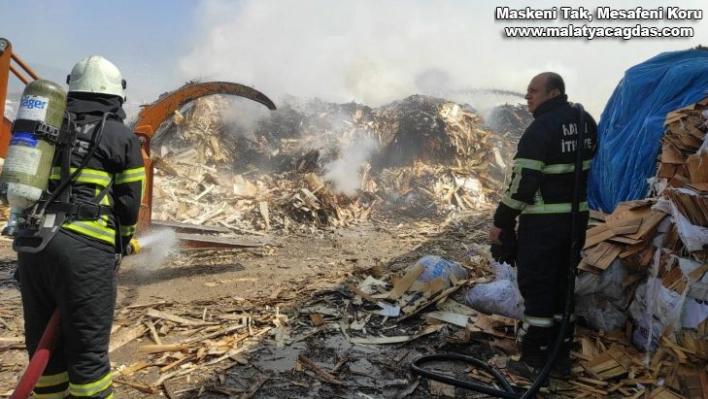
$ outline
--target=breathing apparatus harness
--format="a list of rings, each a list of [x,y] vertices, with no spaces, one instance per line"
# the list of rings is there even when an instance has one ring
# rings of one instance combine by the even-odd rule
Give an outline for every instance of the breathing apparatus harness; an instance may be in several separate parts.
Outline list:
[[[16,123],[27,123],[26,130],[43,136],[56,145],[57,149],[52,166],[59,158],[61,162],[60,169],[60,181],[58,186],[50,192],[48,183],[39,201],[29,208],[24,210],[23,217],[19,220],[17,233],[13,242],[13,249],[18,252],[35,253],[42,251],[58,232],[63,224],[77,220],[97,220],[102,216],[111,214],[110,208],[100,204],[112,185],[114,179],[94,197],[88,201],[79,199],[72,192],[70,183],[81,173],[95,153],[103,137],[103,132],[107,119],[115,114],[107,111],[100,117],[89,117],[77,123],[75,114],[66,111],[64,121],[60,130],[37,121],[20,121]],[[78,133],[77,125],[82,125],[101,120],[92,130],[88,151],[77,168],[71,173],[71,156],[76,145]]]
[[[578,124],[577,148],[574,168],[574,187],[571,205],[571,235],[572,239],[569,257],[570,263],[567,273],[567,292],[560,331],[553,345],[547,362],[531,386],[522,394],[517,393],[503,375],[486,363],[471,356],[456,354],[436,354],[423,356],[413,361],[411,368],[414,373],[430,379],[465,389],[507,399],[524,399],[532,397],[537,393],[548,376],[559,351],[570,324],[570,317],[573,312],[572,303],[574,298],[575,279],[579,262],[579,255],[580,243],[578,239],[578,234],[580,210],[580,185],[582,177],[583,153],[586,129],[584,106],[576,102],[573,107],[579,111]],[[502,385],[503,391],[488,385],[459,380],[427,370],[421,367],[424,364],[438,361],[456,361],[468,363],[483,369],[491,374]]]

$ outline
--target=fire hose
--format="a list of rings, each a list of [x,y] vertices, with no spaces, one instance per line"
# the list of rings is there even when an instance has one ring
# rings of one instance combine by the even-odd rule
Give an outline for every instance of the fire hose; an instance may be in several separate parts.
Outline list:
[[[57,342],[60,332],[60,315],[58,309],[53,312],[48,322],[47,326],[29,363],[17,386],[10,397],[10,399],[25,399],[30,398],[33,390],[39,380],[47,365]],[[128,255],[140,253],[140,246],[137,240],[133,237],[126,251]]]
[[[21,378],[10,399],[24,399],[29,398],[37,382],[41,376],[49,360],[58,339],[59,332],[60,318],[59,311],[55,310],[52,315],[35,351],[25,372]]]
[[[540,373],[529,388],[522,394],[518,394],[502,374],[486,363],[473,357],[459,354],[436,354],[423,356],[413,361],[411,368],[414,373],[433,380],[469,390],[507,399],[529,398],[534,396],[548,376],[560,350],[561,345],[569,327],[574,294],[576,270],[579,260],[579,247],[578,232],[580,208],[580,186],[582,175],[583,155],[585,127],[585,113],[582,105],[577,103],[573,105],[579,111],[576,159],[574,167],[574,187],[571,208],[571,248],[569,256],[570,263],[567,273],[567,291],[564,310],[560,332],[554,343],[547,361]],[[468,363],[483,369],[491,374],[502,385],[503,391],[488,385],[469,382],[460,380],[426,370],[420,367],[424,364],[436,361],[459,361]]]

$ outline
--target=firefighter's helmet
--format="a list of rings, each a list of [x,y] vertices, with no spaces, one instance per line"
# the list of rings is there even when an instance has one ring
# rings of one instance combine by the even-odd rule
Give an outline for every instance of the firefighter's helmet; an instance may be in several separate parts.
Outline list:
[[[126,87],[126,82],[123,78],[118,68],[112,63],[101,56],[94,55],[86,58],[78,62],[73,68],[70,75],[67,76],[67,82],[69,85],[69,92],[79,92],[98,93],[118,96],[124,100],[124,90]]]

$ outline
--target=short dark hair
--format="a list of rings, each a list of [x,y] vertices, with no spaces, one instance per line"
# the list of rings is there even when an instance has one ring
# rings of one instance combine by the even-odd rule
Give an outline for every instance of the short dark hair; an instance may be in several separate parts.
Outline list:
[[[562,77],[558,74],[554,72],[545,72],[540,75],[546,77],[546,83],[545,87],[547,93],[555,89],[559,90],[561,95],[565,94],[565,85]]]

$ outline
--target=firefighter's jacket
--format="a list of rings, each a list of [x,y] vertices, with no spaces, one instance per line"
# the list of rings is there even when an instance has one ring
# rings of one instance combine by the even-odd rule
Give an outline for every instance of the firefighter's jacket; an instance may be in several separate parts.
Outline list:
[[[493,220],[495,226],[504,229],[513,228],[516,217],[520,214],[551,214],[570,213],[574,189],[574,176],[578,127],[579,111],[568,102],[566,95],[560,95],[544,102],[533,113],[534,119],[520,139],[513,163],[511,180],[509,186],[497,208]],[[593,118],[585,112],[586,130],[584,136],[583,169],[580,196],[580,210],[588,211],[586,190],[589,168],[597,147],[597,125]]]
[[[142,197],[145,192],[145,170],[142,159],[140,143],[136,135],[122,123],[126,116],[119,99],[115,97],[88,96],[71,92],[67,102],[67,109],[77,125],[77,137],[71,156],[71,173],[75,171],[90,152],[92,135],[101,123],[101,118],[106,112],[113,113],[105,122],[102,137],[95,152],[81,172],[74,179],[71,184],[72,203],[93,202],[109,208],[110,211],[94,220],[71,220],[63,224],[62,228],[89,238],[93,241],[115,246],[118,251],[126,248],[135,231]],[[59,185],[61,177],[61,156],[55,161],[50,178],[49,188],[50,192]]]

